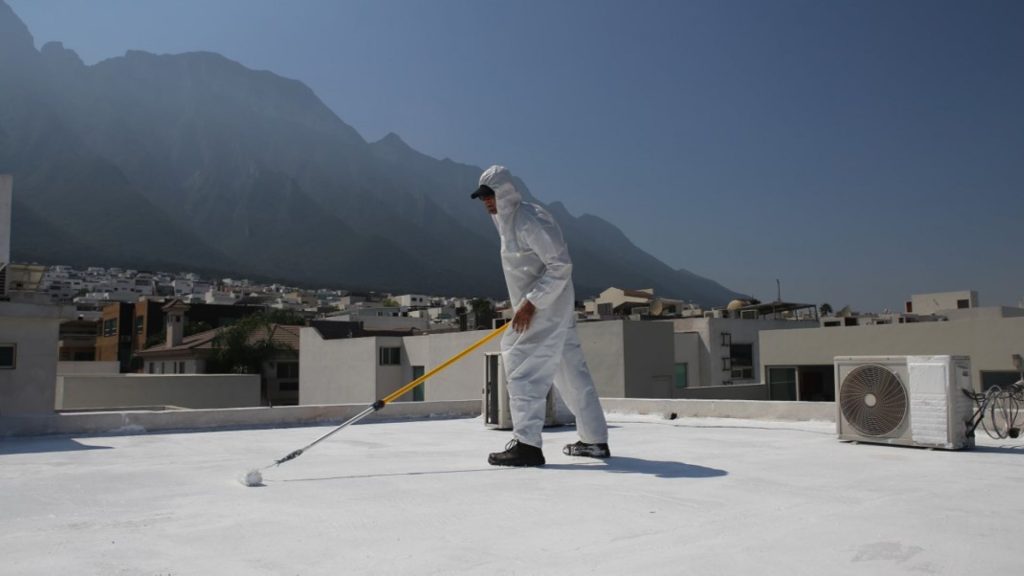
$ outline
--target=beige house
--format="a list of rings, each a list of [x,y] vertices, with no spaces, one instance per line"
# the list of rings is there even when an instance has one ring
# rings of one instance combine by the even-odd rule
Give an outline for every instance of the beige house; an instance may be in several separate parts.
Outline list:
[[[710,392],[710,388],[761,384],[763,380],[760,365],[762,334],[774,331],[782,331],[818,326],[817,320],[787,320],[764,317],[742,318],[700,317],[669,320],[674,330],[674,355],[676,379],[686,379],[682,387],[692,390],[703,388]]]
[[[941,313],[946,311],[970,309],[979,307],[978,293],[972,289],[952,292],[919,294],[912,296],[905,304],[905,312],[909,314],[927,315]]]
[[[73,318],[74,310],[68,307],[0,301],[0,417],[5,416],[52,413],[55,405],[55,384],[57,376],[59,329],[61,322]]]
[[[634,290],[611,287],[601,292],[598,297],[584,302],[584,308],[587,319],[607,319],[617,316],[628,316],[632,315],[649,316],[679,316],[700,315],[700,308],[676,299],[657,297],[652,289],[644,289]]]
[[[942,312],[945,318],[941,321],[827,327],[765,332],[761,333],[760,366],[772,400],[830,400],[834,396],[835,382],[833,367],[834,357],[841,356],[961,355],[970,357],[972,370],[971,379],[976,390],[1015,382],[1020,376],[1013,364],[1013,355],[1024,354],[1024,308],[987,307],[983,308],[966,308]]]
[[[210,360],[215,351],[215,339],[230,327],[222,327],[187,336],[183,335],[183,315],[188,306],[180,301],[173,301],[164,307],[167,335],[166,342],[136,353],[143,360],[144,374],[211,374]],[[261,373],[263,398],[272,405],[298,405],[299,395],[299,365],[298,361],[300,345],[299,326],[272,324],[267,328],[260,328],[249,334],[249,344],[255,344],[267,340],[280,349],[269,359],[264,362]]]

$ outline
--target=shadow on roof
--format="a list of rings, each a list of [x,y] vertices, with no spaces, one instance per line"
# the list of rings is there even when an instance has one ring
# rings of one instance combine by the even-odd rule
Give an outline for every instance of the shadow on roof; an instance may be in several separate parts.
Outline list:
[[[52,438],[20,439],[14,440],[6,440],[0,441],[0,455],[52,452],[75,451],[101,449],[111,449],[111,446],[98,446],[82,444],[72,438]]]
[[[704,478],[724,476],[728,474],[728,471],[681,462],[648,460],[613,455],[611,458],[594,463],[566,464],[548,464],[545,468],[560,470],[600,471],[613,473],[636,474],[643,474],[663,478]]]
[[[1024,455],[1024,446],[975,446],[975,447],[965,451],[968,452],[997,453],[1016,454]]]
[[[454,474],[480,472],[496,472],[506,470],[514,470],[515,468],[488,467],[488,468],[465,469],[453,470],[425,471],[404,472],[396,473],[364,474],[308,478],[286,479],[281,482],[305,482],[318,481],[341,480],[391,477],[408,476]]]

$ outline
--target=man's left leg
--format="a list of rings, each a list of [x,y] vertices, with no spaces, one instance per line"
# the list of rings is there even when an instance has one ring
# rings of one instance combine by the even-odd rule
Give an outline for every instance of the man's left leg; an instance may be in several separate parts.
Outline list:
[[[563,451],[570,455],[609,457],[607,422],[593,380],[586,363],[574,324],[566,331],[566,338],[562,352],[562,359],[554,383],[566,404],[575,416],[580,442],[566,446]]]

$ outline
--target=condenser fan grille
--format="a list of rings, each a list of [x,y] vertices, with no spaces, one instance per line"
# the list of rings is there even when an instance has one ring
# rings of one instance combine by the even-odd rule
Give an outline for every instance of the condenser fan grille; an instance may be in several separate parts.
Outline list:
[[[843,379],[840,389],[840,402],[842,414],[849,423],[862,434],[870,436],[882,436],[891,433],[901,426],[906,414],[908,401],[904,385],[892,371],[877,365],[863,365],[855,368]]]

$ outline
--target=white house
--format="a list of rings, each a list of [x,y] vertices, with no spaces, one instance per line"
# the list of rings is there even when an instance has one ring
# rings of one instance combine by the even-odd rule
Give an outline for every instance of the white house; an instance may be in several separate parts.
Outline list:
[[[314,327],[301,330],[299,404],[370,403],[391,393],[454,356],[488,334],[483,330],[411,336],[381,336],[330,339]],[[666,323],[615,320],[580,324],[578,328],[582,347],[599,393],[603,397],[661,398],[677,397],[673,373],[672,325]],[[467,400],[481,397],[485,374],[484,354],[499,351],[497,338],[400,399],[406,401]]]
[[[412,294],[405,294],[403,295],[393,296],[392,299],[396,301],[402,308],[417,308],[426,307],[431,304],[431,296]]]

